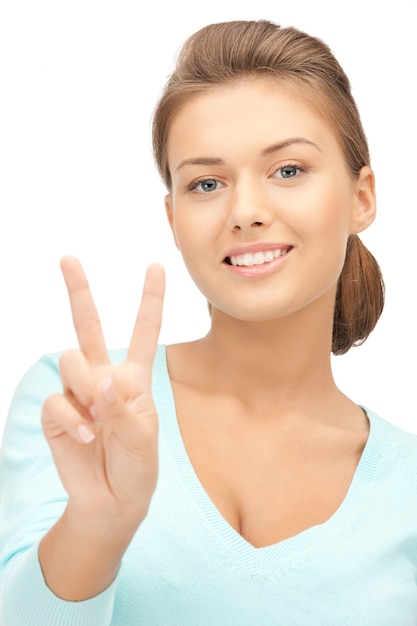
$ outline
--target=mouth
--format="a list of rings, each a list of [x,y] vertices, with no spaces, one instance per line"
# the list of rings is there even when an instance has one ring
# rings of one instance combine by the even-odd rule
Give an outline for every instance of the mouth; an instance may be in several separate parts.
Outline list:
[[[292,248],[292,246],[288,246],[283,248],[279,248],[262,251],[257,251],[253,253],[247,253],[239,255],[226,256],[223,263],[236,267],[250,267],[266,265],[278,258],[287,255]]]

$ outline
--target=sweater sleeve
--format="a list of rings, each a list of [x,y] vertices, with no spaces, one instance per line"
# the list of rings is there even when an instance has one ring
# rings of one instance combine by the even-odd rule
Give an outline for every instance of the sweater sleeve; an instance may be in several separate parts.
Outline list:
[[[45,398],[52,393],[62,391],[58,368],[59,354],[44,356],[24,375],[13,397],[5,427],[0,457],[0,624],[18,626],[38,626],[42,624],[59,624],[63,626],[108,626],[111,622],[115,591],[117,586],[117,577],[110,587],[94,598],[80,602],[68,602],[57,597],[46,585],[38,559],[38,546],[41,539],[62,513],[67,501],[67,495],[61,483],[41,427],[41,410]]]

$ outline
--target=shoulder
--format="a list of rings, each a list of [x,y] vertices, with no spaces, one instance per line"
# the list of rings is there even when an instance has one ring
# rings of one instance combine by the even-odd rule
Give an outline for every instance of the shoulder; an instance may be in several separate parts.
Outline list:
[[[417,481],[417,434],[412,433],[381,417],[372,411],[366,408],[366,412],[369,418],[371,426],[371,431],[375,432],[386,449],[386,454],[390,459],[393,464],[401,466]]]
[[[59,360],[62,353],[57,351],[56,353],[48,353],[43,355],[35,362],[30,367],[22,376],[16,388],[11,404],[11,411],[17,405],[35,404],[42,400],[45,396],[55,392],[60,392],[62,387],[59,375]]]

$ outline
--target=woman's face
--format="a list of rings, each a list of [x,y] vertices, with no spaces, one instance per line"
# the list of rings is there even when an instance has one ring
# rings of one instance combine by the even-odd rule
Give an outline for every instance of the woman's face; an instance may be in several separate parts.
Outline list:
[[[213,88],[187,102],[174,119],[169,134],[168,157],[172,180],[172,191],[166,198],[166,208],[176,241],[191,277],[213,307],[241,320],[268,320],[290,314],[307,306],[331,291],[335,293],[336,284],[343,266],[348,236],[366,228],[373,219],[375,207],[372,172],[364,167],[358,179],[353,181],[347,169],[342,149],[331,127],[310,105],[276,82],[266,79]]]

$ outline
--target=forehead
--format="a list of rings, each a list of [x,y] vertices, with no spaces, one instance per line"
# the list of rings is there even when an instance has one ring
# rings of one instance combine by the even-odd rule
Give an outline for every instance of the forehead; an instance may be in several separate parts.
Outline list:
[[[193,96],[183,104],[172,121],[168,139],[168,153],[170,165],[185,152],[226,150],[235,146],[243,149],[251,145],[255,150],[258,143],[260,151],[266,145],[292,136],[303,137],[317,143],[340,145],[332,126],[318,106],[313,106],[306,94],[299,89],[285,85],[275,79],[259,78],[242,81],[224,86],[214,86]]]

